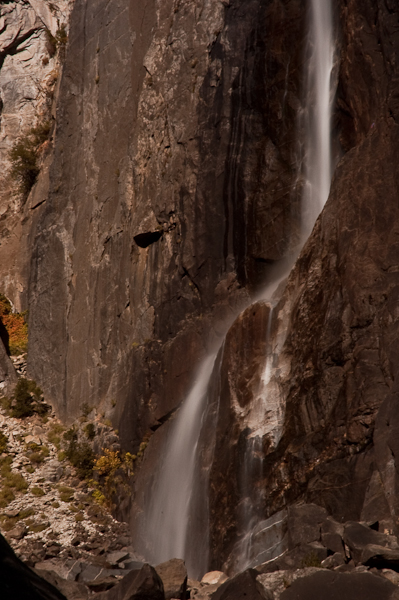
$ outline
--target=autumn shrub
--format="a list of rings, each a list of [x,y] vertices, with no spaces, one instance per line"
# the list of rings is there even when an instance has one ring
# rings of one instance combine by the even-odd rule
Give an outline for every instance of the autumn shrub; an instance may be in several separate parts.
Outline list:
[[[28,340],[28,329],[26,321],[26,312],[21,313],[13,312],[10,301],[2,294],[0,294],[0,319],[4,326],[8,335],[8,342],[10,354],[14,355],[26,352]]]
[[[93,493],[94,499],[101,505],[105,505],[112,509],[113,506],[113,498],[118,495],[118,491],[123,490],[126,494],[128,487],[127,478],[133,474],[132,470],[133,464],[133,456],[128,452],[124,454],[119,451],[115,451],[105,448],[102,455],[97,458],[94,463],[93,469],[97,474],[99,481],[91,481],[91,484],[96,488]]]

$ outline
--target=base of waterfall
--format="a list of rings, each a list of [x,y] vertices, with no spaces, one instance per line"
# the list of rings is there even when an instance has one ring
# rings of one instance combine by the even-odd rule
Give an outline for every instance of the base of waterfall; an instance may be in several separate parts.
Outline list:
[[[154,566],[146,563],[129,570],[123,578],[110,584],[110,589],[97,593],[93,590],[90,597],[99,600],[237,600],[244,598],[248,600],[360,600],[397,600],[399,596],[399,540],[386,526],[384,522],[371,523],[352,521],[340,523],[331,517],[324,508],[313,504],[296,504],[259,524],[254,533],[259,554],[247,568],[229,576],[220,571],[207,572],[200,581],[189,578],[183,559],[176,558]],[[87,594],[75,587],[72,594],[65,593],[60,576],[49,578],[47,573],[47,581],[63,590],[67,600],[87,600]],[[51,598],[43,593],[36,596],[37,600]]]

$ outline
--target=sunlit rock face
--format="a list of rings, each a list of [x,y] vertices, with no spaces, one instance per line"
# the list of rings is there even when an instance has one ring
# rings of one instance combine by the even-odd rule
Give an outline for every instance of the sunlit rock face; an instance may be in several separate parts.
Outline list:
[[[0,9],[0,160],[1,167],[0,180],[0,288],[2,293],[6,293],[18,311],[27,308],[28,265],[30,258],[26,243],[34,216],[34,207],[38,202],[25,201],[18,192],[16,184],[9,176],[10,164],[9,153],[16,140],[30,128],[44,119],[51,120],[51,111],[58,78],[60,74],[59,56],[55,47],[49,47],[49,34],[56,36],[58,29],[63,25],[68,28],[69,15],[74,0],[57,0],[50,2],[43,0],[2,2]]]
[[[294,141],[298,101],[298,55],[291,54],[290,36],[300,41],[302,12],[300,2],[288,2],[292,17],[280,47],[271,47],[271,31],[277,39],[287,6],[277,1],[267,6],[262,2],[181,2],[114,3],[76,1],[70,22],[70,35],[60,92],[54,160],[50,171],[50,189],[36,228],[30,291],[30,372],[51,396],[61,416],[79,414],[82,401],[99,405],[118,427],[126,445],[135,446],[147,431],[181,402],[193,378],[193,369],[238,310],[248,302],[249,290],[256,289],[265,278],[271,265],[285,256],[297,242],[300,216]]]

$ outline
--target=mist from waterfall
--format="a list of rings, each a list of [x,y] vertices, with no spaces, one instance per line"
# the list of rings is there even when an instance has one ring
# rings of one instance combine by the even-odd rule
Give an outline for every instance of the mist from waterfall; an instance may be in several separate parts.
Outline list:
[[[185,558],[190,577],[203,575],[207,567],[207,552],[203,552],[202,560],[198,563],[198,552],[194,562],[192,545],[205,546],[208,539],[208,530],[199,531],[193,527],[193,490],[201,488],[196,504],[206,502],[207,486],[204,480],[195,488],[195,479],[198,475],[198,449],[202,426],[207,408],[209,386],[218,352],[213,352],[204,361],[198,373],[192,388],[179,411],[170,429],[164,449],[164,454],[157,467],[153,482],[150,501],[143,514],[140,536],[144,543],[144,548],[138,548],[153,565],[172,558]],[[302,168],[305,179],[302,215],[303,243],[311,231],[316,219],[328,197],[331,179],[331,109],[333,93],[331,89],[331,77],[334,51],[331,0],[310,0],[309,59],[305,75],[306,119],[306,136],[302,161]],[[250,413],[246,425],[249,431],[243,472],[237,476],[241,481],[242,503],[243,507],[241,529],[243,555],[237,564],[243,569],[250,560],[251,531],[259,516],[253,504],[258,501],[252,495],[254,477],[260,477],[263,461],[261,454],[262,448],[262,436],[265,432],[259,424],[260,412],[264,412],[268,399],[268,388],[272,374],[272,362],[268,350],[262,382],[263,388]],[[276,271],[261,295],[262,300],[269,300],[282,280],[286,278],[292,265],[292,260],[288,259],[280,270]],[[273,308],[272,302],[266,334],[270,337]],[[280,340],[273,350],[278,352],[284,342]]]

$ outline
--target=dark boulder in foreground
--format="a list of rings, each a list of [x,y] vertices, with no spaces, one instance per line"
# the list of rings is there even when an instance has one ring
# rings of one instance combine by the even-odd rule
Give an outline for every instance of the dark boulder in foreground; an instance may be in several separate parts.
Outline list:
[[[121,582],[110,590],[96,596],[96,600],[165,600],[164,587],[161,579],[153,567],[145,563],[141,569],[132,571],[123,578]]]
[[[241,573],[230,579],[220,586],[212,596],[212,600],[241,600],[245,597],[245,600],[264,600],[265,598],[262,588],[256,581],[257,573],[254,569],[249,569]]]
[[[399,589],[391,582],[381,577],[368,573],[336,573],[329,571],[321,571],[306,577],[298,579],[288,588],[281,595],[281,600],[395,600],[399,599]]]
[[[0,592],[1,600],[66,600],[65,596],[49,583],[36,574],[19,559],[17,557],[2,535],[0,533]]]

